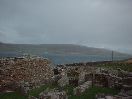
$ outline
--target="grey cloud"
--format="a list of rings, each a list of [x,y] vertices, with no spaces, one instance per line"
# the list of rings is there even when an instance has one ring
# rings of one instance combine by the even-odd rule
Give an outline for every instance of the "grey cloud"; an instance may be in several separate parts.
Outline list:
[[[81,44],[89,46],[97,47],[101,47],[113,49],[119,49],[122,51],[127,50],[131,51],[132,49],[131,45],[132,41],[131,36],[132,38],[132,4],[132,0],[0,0],[0,41],[6,42],[17,43],[68,43]]]

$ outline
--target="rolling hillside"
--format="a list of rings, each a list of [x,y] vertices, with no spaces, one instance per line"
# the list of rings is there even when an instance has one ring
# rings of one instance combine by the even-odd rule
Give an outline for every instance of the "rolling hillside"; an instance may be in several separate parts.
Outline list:
[[[88,47],[79,45],[69,44],[36,44],[38,45],[32,44],[10,44],[0,43],[0,50],[1,54],[3,52],[13,52],[24,53],[28,53],[38,55],[40,55],[44,53],[50,53],[63,54],[67,55],[71,54],[69,55],[73,54],[90,55],[111,55],[112,51],[110,50],[103,49],[97,48]],[[128,54],[123,54],[118,52],[114,52],[114,55],[119,56],[123,56]]]

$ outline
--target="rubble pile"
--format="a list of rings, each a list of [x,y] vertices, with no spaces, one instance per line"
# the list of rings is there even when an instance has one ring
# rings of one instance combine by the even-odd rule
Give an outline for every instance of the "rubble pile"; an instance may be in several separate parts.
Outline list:
[[[40,58],[12,58],[10,59],[0,59],[0,91],[3,90],[1,91],[5,90],[2,88],[9,88],[9,85],[10,87],[12,83],[14,83],[20,85],[21,85],[22,80],[23,82],[27,82],[30,83],[31,86],[30,87],[38,86],[45,83],[50,80],[53,75],[52,68],[51,70],[50,64],[51,64],[49,60],[48,59]]]

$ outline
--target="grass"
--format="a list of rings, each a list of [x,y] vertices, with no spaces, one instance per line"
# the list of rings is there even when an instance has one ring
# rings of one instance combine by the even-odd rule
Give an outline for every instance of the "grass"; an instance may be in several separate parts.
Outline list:
[[[38,97],[40,93],[47,89],[48,88],[49,89],[53,89],[57,87],[57,85],[53,85],[47,84],[48,85],[44,85],[38,88],[31,90],[28,94],[32,96]]]
[[[44,85],[38,88],[34,89],[29,92],[27,96],[25,96],[21,94],[18,92],[2,93],[0,95],[0,99],[28,99],[28,95],[29,95],[33,96],[38,97],[40,93],[48,88],[48,89],[52,89],[57,87],[57,85],[52,85],[48,84],[50,85]]]
[[[64,86],[63,89],[64,90],[68,93],[66,94],[71,96],[72,94],[73,96],[73,88],[75,87],[68,85],[66,86]]]
[[[102,67],[115,69],[119,68],[126,71],[132,72],[132,64],[128,63],[125,63],[121,62],[123,63],[119,62],[112,62],[114,63],[110,63],[100,64],[97,66]]]
[[[28,99],[27,96],[22,95],[18,92],[12,92],[8,93],[4,93],[0,94],[0,99]]]
[[[88,89],[83,93],[81,94],[83,95],[77,96],[73,95],[68,98],[70,99],[95,99],[95,95],[99,93],[109,94],[114,95],[116,95],[119,91],[111,88],[107,88],[97,87],[93,86],[95,87],[92,87]]]
[[[74,87],[69,85],[68,86],[62,87],[61,88],[61,89],[66,91],[69,97],[68,99],[94,99],[96,94],[99,93],[109,94],[114,95],[118,93],[120,91],[110,88],[95,87],[95,86],[88,89],[83,93],[81,94],[83,95],[77,96],[73,95],[73,89]],[[14,92],[10,93],[0,94],[0,99],[28,99],[27,96],[24,96],[17,92]],[[45,85],[43,86],[42,86],[39,88],[34,89],[29,92],[29,95],[36,96],[34,97],[38,97],[39,93],[40,93],[48,88],[50,89],[57,88],[59,87],[55,85]]]

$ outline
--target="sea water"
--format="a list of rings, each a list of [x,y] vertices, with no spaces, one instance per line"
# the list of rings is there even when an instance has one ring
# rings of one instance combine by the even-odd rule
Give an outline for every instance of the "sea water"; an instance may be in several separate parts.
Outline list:
[[[111,61],[112,60],[112,56],[110,55],[67,55],[59,54],[49,53],[47,54],[43,54],[43,57],[45,57],[49,59],[55,64],[63,64],[74,63],[85,62],[89,62],[104,61]],[[115,60],[121,60],[129,58],[128,56],[114,56],[113,59],[113,60],[117,61]]]
[[[88,55],[74,54],[69,55],[71,54],[66,55],[68,54],[63,54],[49,53],[45,53],[40,55],[38,55],[42,57],[47,58],[50,60],[51,60],[52,63],[56,65],[57,64],[65,64],[74,63],[85,62],[89,62],[104,61],[111,61],[112,59],[111,55]],[[0,52],[0,56],[1,58],[4,57],[19,57],[23,55],[21,53],[13,52]],[[114,55],[113,60],[121,60],[129,58],[128,56],[115,56]]]

